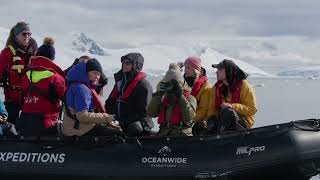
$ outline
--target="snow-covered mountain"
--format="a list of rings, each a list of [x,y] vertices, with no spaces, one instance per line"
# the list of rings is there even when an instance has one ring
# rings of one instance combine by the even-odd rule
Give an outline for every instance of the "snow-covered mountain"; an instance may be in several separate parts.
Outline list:
[[[224,59],[228,59],[233,61],[242,69],[246,72],[250,74],[250,76],[259,77],[275,77],[275,76],[264,71],[250,64],[238,59],[231,57],[226,56],[210,48],[203,48],[199,51],[200,50],[197,51],[201,58],[203,62],[203,65],[207,67],[211,66],[212,64],[216,64],[223,60]]]
[[[254,77],[274,77],[274,76],[258,68],[243,61],[221,54],[210,48],[205,47],[198,48],[200,47],[179,46],[163,44],[146,45],[138,48],[116,49],[106,49],[99,45],[96,40],[90,38],[84,33],[72,33],[54,37],[55,41],[56,55],[56,63],[63,68],[67,68],[71,65],[75,58],[85,55],[97,58],[101,63],[107,75],[111,76],[118,70],[119,70],[121,66],[120,57],[131,52],[139,52],[145,57],[144,70],[149,76],[162,76],[168,68],[169,64],[175,62],[183,62],[188,56],[195,55],[199,55],[202,60],[203,67],[207,69],[208,76],[215,76],[215,70],[210,65],[218,63],[224,59],[231,59],[245,71]],[[4,48],[5,41],[8,36],[9,31],[8,29],[0,28],[0,48]],[[42,42],[42,38],[36,37],[35,38],[40,46]]]
[[[304,67],[292,69],[286,70],[279,73],[278,72],[278,76],[287,77],[305,78],[312,79],[320,79],[320,66],[314,66],[310,67]]]
[[[73,47],[71,48],[74,50],[76,50],[82,53],[87,53],[102,56],[108,55],[103,48],[99,45],[93,40],[87,37],[86,34],[82,33],[78,33],[74,35],[76,39],[72,42]]]

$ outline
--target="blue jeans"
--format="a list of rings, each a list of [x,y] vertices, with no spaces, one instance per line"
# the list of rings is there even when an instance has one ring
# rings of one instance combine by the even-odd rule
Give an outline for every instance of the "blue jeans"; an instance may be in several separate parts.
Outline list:
[[[0,124],[0,136],[5,135],[10,128],[11,128],[11,124],[7,122],[3,124]]]

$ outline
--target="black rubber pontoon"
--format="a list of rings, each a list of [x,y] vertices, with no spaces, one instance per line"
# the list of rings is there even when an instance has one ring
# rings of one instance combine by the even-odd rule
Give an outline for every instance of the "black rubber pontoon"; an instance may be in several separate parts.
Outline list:
[[[311,119],[251,129],[247,131],[228,133],[220,135],[201,137],[170,137],[166,138],[154,137],[129,138],[125,139],[118,137],[81,137],[77,138],[45,137],[38,138],[32,137],[3,137],[0,141],[0,178],[8,176],[25,178],[29,176],[33,179],[37,178],[42,179],[68,179],[72,178],[83,179],[125,179],[130,177],[130,179],[153,178],[166,179],[170,178],[201,179],[291,179],[307,179],[319,173],[320,163],[320,131],[319,120]]]

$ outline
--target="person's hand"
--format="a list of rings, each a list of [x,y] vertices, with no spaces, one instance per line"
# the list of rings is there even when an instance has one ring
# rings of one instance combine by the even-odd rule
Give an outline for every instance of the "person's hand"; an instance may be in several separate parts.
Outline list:
[[[232,104],[228,103],[225,103],[225,102],[221,104],[221,108],[223,109],[228,108],[232,108]]]
[[[160,92],[164,93],[165,91],[165,89],[166,87],[165,88],[166,84],[165,86],[166,83],[162,81],[158,84],[157,89],[157,91]]]
[[[108,125],[108,127],[120,130],[121,131],[123,130],[121,128],[118,121],[111,121]]]
[[[7,117],[3,115],[0,115],[0,124],[3,124],[7,122]]]
[[[173,79],[171,81],[173,85],[173,92],[176,97],[179,98],[182,96],[182,86],[181,85],[177,80]]]

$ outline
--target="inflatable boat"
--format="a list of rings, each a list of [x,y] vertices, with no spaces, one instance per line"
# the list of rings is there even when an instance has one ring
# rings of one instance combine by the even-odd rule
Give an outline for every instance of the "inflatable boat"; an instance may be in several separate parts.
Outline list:
[[[191,137],[160,137],[152,136],[148,137],[126,138],[116,136],[108,137],[1,137],[0,144],[0,178],[9,177],[40,179],[128,179],[182,179],[270,179],[307,179],[319,173],[320,163],[320,120],[314,119],[304,120],[262,127],[239,132],[230,132],[218,135]]]

